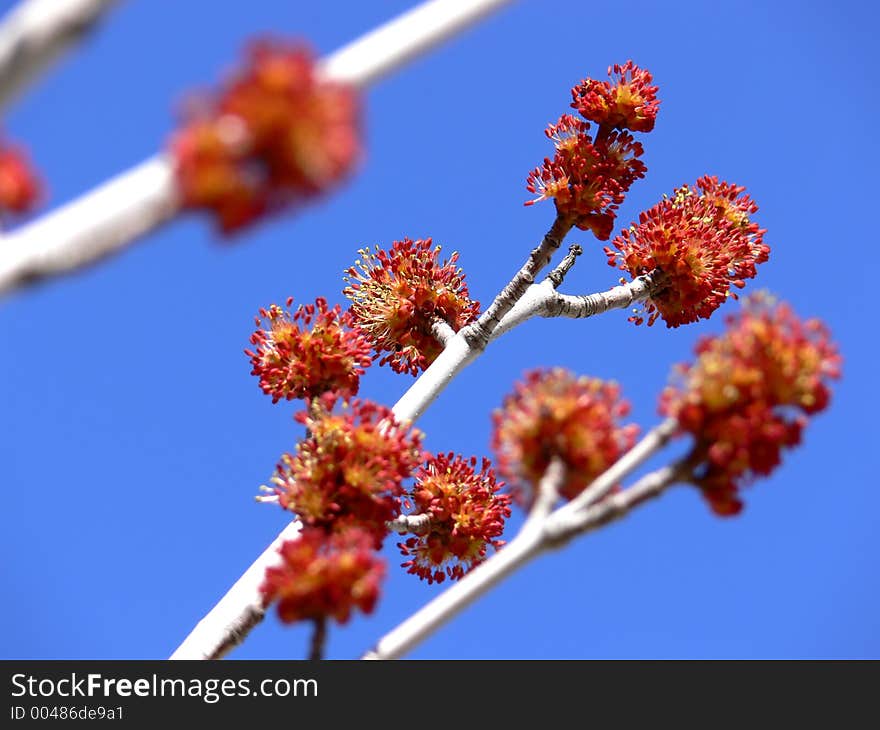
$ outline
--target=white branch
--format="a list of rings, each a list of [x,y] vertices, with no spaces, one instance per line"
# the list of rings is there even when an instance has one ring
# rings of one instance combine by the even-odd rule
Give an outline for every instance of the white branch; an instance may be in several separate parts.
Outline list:
[[[171,161],[162,154],[122,174],[98,188],[4,237],[0,249],[0,295],[47,277],[71,272],[121,251],[140,237],[173,217],[179,210],[180,202]],[[319,67],[327,80],[346,82],[359,87],[369,86],[422,53],[512,0],[430,0],[322,60]]]
[[[567,509],[571,503],[546,516],[532,515],[517,535],[509,544],[387,634],[362,658],[387,660],[399,658],[423,641],[505,578],[544,552],[561,547],[575,537],[602,526],[629,513],[632,508],[659,494],[681,476],[681,465],[675,464],[648,474],[629,488],[590,506],[573,512]],[[544,476],[538,491],[550,494],[559,488],[565,471],[559,468],[559,462],[552,462]],[[628,453],[612,467],[615,474],[626,469],[630,471],[640,463],[640,459],[628,459]],[[587,489],[595,492],[594,485],[610,479],[608,470]],[[612,485],[619,480],[615,476]]]
[[[637,302],[646,300],[664,284],[664,277],[658,272],[652,272],[603,292],[587,295],[568,295],[559,293],[555,288],[555,280],[549,276],[539,283],[531,285],[492,331],[491,339],[495,339],[516,326],[536,316],[547,317],[585,318],[616,309],[624,309]]]
[[[0,19],[0,110],[4,109],[26,84],[40,73],[65,50],[85,35],[116,0],[24,0]]]
[[[436,631],[440,627],[506,577],[540,554],[542,538],[542,526],[547,518],[542,508],[546,506],[546,496],[558,494],[565,476],[565,471],[559,460],[554,460],[542,479],[537,491],[541,508],[528,519],[519,533],[512,541],[487,561],[479,565],[457,582],[380,640],[374,650],[365,655],[364,659],[393,659],[398,658]]]
[[[172,218],[180,210],[172,163],[167,157],[161,155],[147,161],[109,181],[75,201],[23,227],[2,239],[0,247],[0,294],[52,275],[74,271],[121,251],[137,238]]]
[[[265,579],[266,568],[280,564],[279,549],[284,542],[296,538],[300,530],[299,522],[291,522],[275,539],[220,600],[208,615],[203,618],[170,657],[170,659],[219,659],[244,640],[251,628],[260,622],[266,613],[259,587]]]
[[[367,86],[386,76],[442,42],[466,29],[497,9],[509,4],[512,0],[430,0],[403,14],[336,52],[322,63],[321,69],[330,78],[358,86]]]

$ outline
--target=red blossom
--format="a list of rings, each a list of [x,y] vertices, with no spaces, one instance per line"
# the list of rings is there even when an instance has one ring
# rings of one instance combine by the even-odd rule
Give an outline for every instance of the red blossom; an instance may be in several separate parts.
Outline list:
[[[308,428],[308,435],[299,443],[295,452],[283,454],[272,479],[281,506],[297,514],[304,524],[323,528],[329,532],[338,532],[353,526],[369,530],[378,546],[388,531],[386,523],[400,514],[400,498],[403,493],[403,483],[424,458],[421,448],[422,435],[419,431],[397,424],[390,409],[365,401],[354,400],[346,412],[315,415],[300,413],[296,418]]]
[[[610,264],[628,272],[632,278],[658,269],[666,276],[666,285],[648,300],[645,306],[649,326],[660,316],[668,327],[675,327],[709,317],[729,297],[737,298],[731,287],[743,288],[746,279],[756,276],[756,266],[768,260],[770,248],[763,243],[764,231],[750,217],[759,209],[741,186],[719,181],[713,175],[699,178],[693,188],[685,185],[640,216],[639,223],[622,232],[605,250]],[[629,318],[639,325],[643,320],[642,315]]]
[[[623,66],[616,64],[607,70],[612,83],[587,79],[572,89],[573,102],[571,106],[587,119],[607,128],[626,129],[638,132],[650,132],[654,126],[660,103],[656,96],[659,87],[652,85],[653,78],[650,72],[639,67],[629,60]]]
[[[350,313],[342,313],[339,304],[330,310],[325,299],[317,298],[315,304],[301,305],[291,315],[276,304],[262,310],[256,320],[257,329],[249,338],[255,350],[245,350],[253,367],[252,374],[258,377],[261,389],[274,400],[302,398],[307,400],[331,393],[346,399],[358,394],[359,378],[372,360],[370,356],[371,345],[360,330],[351,326]],[[291,298],[286,301],[289,308],[292,303]]]
[[[530,503],[538,484],[553,459],[559,457],[566,467],[566,479],[560,491],[566,499],[572,499],[610,466],[633,445],[638,429],[635,425],[620,426],[618,421],[629,413],[629,404],[621,399],[618,384],[584,376],[578,377],[561,367],[547,370],[534,370],[527,373],[523,382],[517,383],[513,393],[506,397],[502,408],[493,414],[494,427],[493,444],[500,472],[515,488],[514,495],[520,503]]]
[[[40,196],[41,185],[26,154],[21,148],[14,146],[0,146],[0,215],[10,212],[19,214],[27,212],[33,208]]]
[[[276,601],[279,619],[284,623],[331,618],[346,624],[355,608],[366,614],[372,613],[379,595],[381,582],[385,573],[385,566],[373,549],[373,539],[369,533],[354,528],[329,537],[322,529],[304,528],[298,538],[284,542],[279,551],[281,564],[268,568],[260,590],[266,607]]]
[[[430,515],[427,529],[399,544],[402,554],[411,558],[401,565],[429,583],[442,582],[445,578],[458,579],[485,559],[488,546],[498,548],[504,543],[498,539],[503,532],[505,519],[510,516],[510,496],[498,493],[504,482],[497,482],[488,459],[483,459],[480,471],[476,471],[477,461],[474,456],[468,460],[450,453],[431,457],[418,471],[411,501],[414,514]]]
[[[432,239],[414,240],[407,238],[393,243],[389,251],[376,248],[375,253],[365,249],[358,252],[362,258],[347,273],[348,285],[343,292],[351,301],[352,321],[368,335],[377,354],[388,353],[381,358],[380,364],[388,364],[395,372],[417,374],[428,367],[444,348],[432,332],[432,326],[438,320],[447,322],[456,332],[475,319],[479,312],[479,303],[470,299],[464,273],[457,265],[458,253],[453,253],[444,263],[439,260],[440,246],[432,247]]]
[[[212,99],[204,100],[194,115],[175,136],[170,144],[185,207],[211,210],[224,233],[240,229],[265,213],[284,209],[313,197],[335,186],[349,174],[360,155],[359,108],[353,89],[319,79],[311,54],[300,45],[264,40],[251,45],[245,64]]]
[[[553,198],[557,209],[557,214],[582,230],[592,230],[599,240],[608,240],[613,229],[616,211],[633,182],[643,177],[647,169],[638,158],[643,154],[642,146],[627,132],[613,132],[595,140],[590,136],[588,123],[566,114],[544,131],[555,144],[556,152],[553,158],[545,158],[543,165],[530,173],[527,180],[527,189],[539,196],[525,205]]]
[[[700,464],[695,473],[695,480],[714,511],[721,515],[737,514],[742,508],[739,490],[758,476],[768,475],[779,465],[783,450],[799,444],[808,417],[825,409],[831,400],[828,380],[840,377],[841,358],[825,327],[817,320],[801,321],[786,304],[776,304],[766,296],[754,296],[745,302],[742,313],[727,318],[727,331],[719,336],[703,338],[696,347],[697,360],[694,364],[678,366],[680,384],[666,388],[661,398],[660,412],[677,419],[682,430],[695,438],[694,459]]]

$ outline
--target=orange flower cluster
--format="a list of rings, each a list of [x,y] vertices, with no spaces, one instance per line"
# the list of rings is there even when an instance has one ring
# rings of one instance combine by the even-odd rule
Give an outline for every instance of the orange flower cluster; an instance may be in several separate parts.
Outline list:
[[[741,186],[719,181],[714,175],[699,178],[694,187],[683,186],[649,210],[640,214],[639,223],[622,232],[605,250],[610,264],[628,272],[632,278],[658,269],[666,276],[666,285],[645,304],[649,326],[660,316],[668,327],[675,327],[709,317],[730,296],[737,298],[731,287],[743,288],[746,279],[756,276],[756,266],[768,260],[770,248],[763,243],[764,231],[750,217],[759,209]],[[643,320],[642,315],[629,318],[639,325]]]
[[[479,303],[470,299],[464,273],[456,264],[459,255],[455,252],[444,262],[439,262],[440,246],[432,247],[432,239],[412,240],[408,238],[393,243],[389,251],[376,248],[375,253],[365,249],[358,252],[362,257],[347,273],[348,285],[343,292],[352,302],[350,310],[355,324],[369,337],[377,354],[388,353],[381,358],[380,364],[388,364],[395,372],[417,374],[428,367],[444,348],[431,331],[437,320],[445,321],[456,331],[475,319],[479,312]]]
[[[622,66],[618,64],[609,67],[608,72],[611,82],[586,79],[572,89],[573,101],[571,105],[585,118],[607,128],[626,129],[639,132],[651,132],[654,126],[660,103],[656,96],[659,87],[652,85],[653,78],[650,72],[637,66],[630,59]]]
[[[252,44],[244,67],[227,82],[214,99],[205,101],[170,143],[184,206],[188,208],[211,210],[224,233],[239,230],[266,213],[284,209],[327,191],[348,176],[360,154],[359,109],[354,91],[344,86],[319,80],[311,54],[300,45],[266,41]]]
[[[634,444],[638,429],[635,425],[620,426],[618,421],[629,413],[629,404],[621,399],[618,384],[584,376],[578,377],[561,367],[547,370],[534,370],[527,373],[524,380],[516,385],[513,393],[506,397],[502,408],[493,414],[494,428],[492,443],[497,457],[500,473],[516,488],[514,494],[519,502],[529,504],[542,477],[554,458],[560,458],[566,467],[566,479],[560,490],[563,497],[571,500],[610,466]]]
[[[357,394],[359,386],[359,378],[372,361],[370,343],[360,330],[351,326],[351,314],[342,312],[338,304],[330,310],[325,299],[319,297],[313,305],[299,305],[292,316],[276,304],[262,310],[256,320],[257,329],[249,338],[255,349],[244,351],[251,358],[252,374],[258,377],[261,389],[274,400],[302,398],[307,400],[329,394],[347,399]],[[286,306],[291,307],[293,299],[289,298]]]
[[[9,146],[0,146],[0,216],[9,213],[24,213],[30,211],[39,198],[41,186],[28,159],[23,150],[17,147]]]
[[[613,67],[619,76],[614,85],[587,79],[571,90],[576,102],[571,105],[587,119],[598,122],[599,128],[595,136],[590,134],[590,123],[568,114],[563,114],[556,123],[548,126],[545,132],[557,148],[553,158],[545,158],[543,165],[533,170],[527,178],[527,190],[539,196],[525,205],[552,198],[556,204],[557,215],[582,230],[591,230],[599,240],[609,240],[613,228],[617,210],[634,181],[645,176],[647,168],[639,159],[644,149],[627,130],[646,132],[652,129],[659,105],[656,99],[656,87],[650,86],[651,74],[629,62],[622,67]]]
[[[488,459],[483,459],[480,471],[476,471],[477,461],[474,456],[467,460],[449,453],[432,457],[417,471],[411,506],[415,514],[429,515],[431,519],[425,532],[411,537],[399,545],[402,554],[411,558],[401,565],[410,573],[430,582],[443,582],[446,576],[453,580],[458,579],[485,559],[488,546],[498,548],[504,543],[498,539],[503,531],[506,518],[510,516],[510,496],[498,493],[503,484],[497,481]]]
[[[693,460],[699,463],[694,478],[713,511],[720,515],[735,515],[741,511],[740,488],[757,477],[770,474],[781,461],[782,451],[799,443],[808,417],[825,409],[831,400],[827,380],[840,377],[841,358],[825,327],[817,320],[801,321],[787,305],[773,303],[766,295],[748,299],[740,315],[728,317],[728,329],[723,335],[701,339],[696,349],[697,359],[694,365],[679,366],[681,385],[667,388],[662,395],[660,409],[663,414],[676,418],[682,430],[695,438]]]
[[[280,549],[281,565],[267,569],[264,581],[260,588],[266,607],[276,601],[279,619],[285,623],[329,617],[346,624],[355,608],[366,614],[372,613],[379,595],[380,584],[385,572],[384,564],[373,550],[372,536],[367,532],[355,529],[327,537],[323,530],[305,527],[296,539],[285,542]]]
[[[390,409],[365,401],[354,400],[345,413],[324,413],[318,416],[301,413],[295,417],[308,428],[308,436],[298,444],[296,452],[283,454],[272,479],[281,506],[297,514],[304,524],[322,528],[328,532],[341,532],[354,527],[367,530],[373,537],[377,548],[388,533],[387,522],[400,514],[400,498],[403,493],[402,483],[423,460],[422,433],[396,423]]]

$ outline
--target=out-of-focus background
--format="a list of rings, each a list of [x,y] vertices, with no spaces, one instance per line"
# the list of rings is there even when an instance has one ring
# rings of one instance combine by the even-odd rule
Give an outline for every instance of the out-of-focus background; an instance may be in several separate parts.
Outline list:
[[[846,359],[830,410],[816,419],[777,474],[750,489],[742,516],[724,521],[712,515],[696,493],[680,488],[617,524],[527,567],[413,653],[416,658],[880,657],[880,589],[877,582],[880,501],[875,466],[877,396],[873,310],[877,156],[877,10],[870,2],[595,3],[522,0],[373,87],[366,96],[367,160],[344,190],[294,215],[275,219],[230,242],[218,239],[206,219],[186,215],[110,263],[0,301],[0,482],[3,591],[0,654],[4,658],[162,658],[168,654],[286,523],[282,510],[252,500],[283,451],[292,449],[302,429],[291,420],[295,404],[273,404],[259,390],[243,353],[258,308],[284,299],[341,301],[342,275],[362,246],[428,236],[460,256],[474,296],[488,303],[553,220],[552,203],[526,208],[525,176],[551,149],[542,128],[568,109],[570,87],[586,75],[604,79],[607,65],[631,59],[653,71],[663,101],[655,131],[643,139],[648,176],[634,185],[618,217],[618,230],[674,187],[708,173],[745,185],[758,203],[772,257],[746,289],[769,288],[804,314],[826,320]],[[306,38],[324,55],[414,4],[413,0],[370,2],[161,3],[125,0],[91,39],[28,91],[4,121],[5,134],[29,147],[57,206],[154,153],[165,143],[187,90],[211,87],[234,63],[248,39],[263,33]],[[491,412],[527,368],[555,365],[618,380],[644,428],[657,422],[656,402],[673,364],[687,359],[698,336],[719,330],[730,302],[710,321],[673,330],[632,326],[621,311],[586,321],[534,321],[501,339],[455,382],[419,423],[432,450],[488,455]],[[354,658],[438,591],[397,569],[401,557],[389,541],[389,576],[377,611],[330,633],[329,657]],[[297,658],[305,656],[308,630],[281,626],[272,613],[233,658]],[[617,283],[597,241],[578,231],[569,239],[587,248],[563,289],[585,294]],[[362,382],[362,395],[392,405],[412,380],[374,366]]]

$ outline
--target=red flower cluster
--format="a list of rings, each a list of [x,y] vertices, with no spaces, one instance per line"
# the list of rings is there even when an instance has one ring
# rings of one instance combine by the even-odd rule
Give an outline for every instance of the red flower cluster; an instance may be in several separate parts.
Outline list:
[[[430,583],[443,581],[447,575],[452,579],[458,579],[484,559],[489,546],[498,548],[504,543],[498,539],[503,532],[505,519],[510,516],[510,495],[497,493],[504,484],[497,482],[488,459],[483,459],[480,472],[476,471],[477,460],[473,456],[469,461],[451,453],[433,456],[417,471],[412,503],[414,513],[429,515],[431,519],[425,532],[409,538],[399,546],[403,555],[411,557],[401,565]]]
[[[656,96],[659,87],[652,85],[653,78],[650,72],[637,66],[630,59],[623,66],[616,64],[607,70],[612,83],[586,79],[572,89],[573,102],[571,106],[587,119],[607,128],[626,129],[639,132],[648,132],[652,131],[659,108],[659,101]]]
[[[444,348],[432,333],[432,325],[439,320],[445,321],[456,331],[475,319],[479,312],[479,303],[470,299],[464,273],[456,264],[459,254],[454,253],[441,264],[439,260],[440,246],[432,247],[432,239],[412,240],[407,238],[402,241],[394,241],[389,252],[376,248],[375,254],[365,249],[358,252],[363,258],[347,271],[348,286],[342,292],[352,301],[351,310],[354,324],[362,329],[371,340],[376,353],[389,353],[380,359],[380,364],[389,364],[394,371],[416,375],[434,361]]]
[[[721,515],[735,515],[743,508],[739,493],[742,486],[758,476],[768,475],[780,463],[782,450],[799,444],[808,417],[825,409],[831,399],[827,381],[840,376],[841,357],[822,324],[816,320],[801,321],[787,305],[775,304],[766,297],[755,297],[746,302],[742,313],[728,318],[728,329],[723,335],[701,339],[696,349],[697,363],[678,367],[683,380],[680,386],[666,388],[661,399],[661,412],[677,419],[682,430],[695,438],[694,459],[700,463],[695,473],[695,480],[715,513]]]
[[[346,399],[358,394],[359,378],[372,361],[370,355],[371,345],[360,330],[351,326],[351,314],[342,313],[338,304],[330,310],[325,299],[319,297],[313,305],[299,305],[292,316],[276,304],[262,310],[256,320],[257,329],[250,338],[255,350],[245,350],[253,367],[252,374],[258,377],[261,389],[274,400],[300,398],[308,400],[331,392]],[[292,298],[288,298],[286,306],[291,307]]]
[[[660,316],[668,327],[675,327],[709,317],[729,296],[737,298],[731,287],[743,288],[744,280],[756,276],[756,265],[767,261],[770,248],[762,242],[764,233],[749,217],[759,209],[741,186],[719,181],[714,176],[703,176],[693,188],[686,185],[675,190],[674,194],[640,215],[639,223],[622,232],[605,250],[610,264],[630,273],[632,278],[658,269],[666,276],[667,282],[663,289],[652,296],[645,306],[649,326]],[[642,316],[629,318],[639,325],[643,320]]]
[[[530,173],[527,182],[527,189],[539,197],[527,202],[527,206],[549,198],[554,198],[558,215],[570,220],[572,224],[583,230],[591,230],[599,240],[608,240],[612,231],[618,206],[622,203],[626,192],[634,181],[644,176],[647,168],[638,158],[642,153],[642,146],[627,132],[612,132],[600,140],[595,140],[588,134],[590,124],[567,114],[546,129],[547,136],[555,142],[556,153],[553,159],[545,158],[544,164]]]
[[[24,213],[30,210],[38,200],[41,186],[25,153],[19,148],[11,146],[1,146],[0,151],[0,216],[8,212],[15,213]]]
[[[554,457],[561,458],[566,468],[566,480],[561,489],[562,496],[571,500],[633,445],[638,429],[635,425],[620,426],[617,420],[627,415],[630,406],[620,396],[618,384],[584,376],[578,377],[560,367],[548,370],[534,370],[527,373],[524,381],[516,384],[514,392],[506,398],[502,408],[493,414],[494,427],[493,444],[501,474],[516,487],[515,496],[519,502],[530,503],[536,488]]]
[[[305,527],[298,538],[286,542],[280,547],[281,565],[268,568],[260,590],[266,607],[276,600],[279,619],[286,623],[331,617],[340,623],[346,623],[355,607],[367,615],[372,612],[379,595],[379,586],[385,572],[384,564],[373,550],[373,540],[369,533],[355,529],[329,536],[319,529]]]
[[[360,153],[357,97],[350,88],[319,80],[311,54],[300,46],[262,40],[251,47],[245,66],[224,87],[214,99],[204,103],[170,144],[185,207],[212,210],[223,232],[231,232],[249,224],[263,214],[285,208],[324,192],[342,180],[351,170]]]
[[[587,79],[571,90],[575,101],[572,105],[587,119],[595,121],[600,125],[596,135],[591,137],[589,123],[568,114],[562,115],[557,123],[549,125],[544,133],[554,142],[556,152],[553,158],[545,158],[543,165],[529,173],[526,189],[539,196],[525,205],[553,198],[559,216],[582,230],[591,230],[599,240],[609,240],[613,228],[617,209],[634,181],[645,176],[647,168],[639,159],[644,149],[626,129],[644,132],[652,130],[659,104],[656,98],[657,87],[650,86],[651,74],[629,62],[623,66],[615,66],[613,71],[620,76],[613,87],[608,83]]]
[[[296,452],[283,454],[272,479],[281,506],[297,514],[304,524],[323,528],[328,532],[341,532],[354,526],[369,531],[378,547],[388,531],[386,523],[399,515],[402,483],[423,460],[421,432],[396,423],[390,409],[368,402],[352,401],[348,411],[341,414],[325,413],[315,417],[303,412],[296,418],[308,428],[308,436],[298,444]]]

